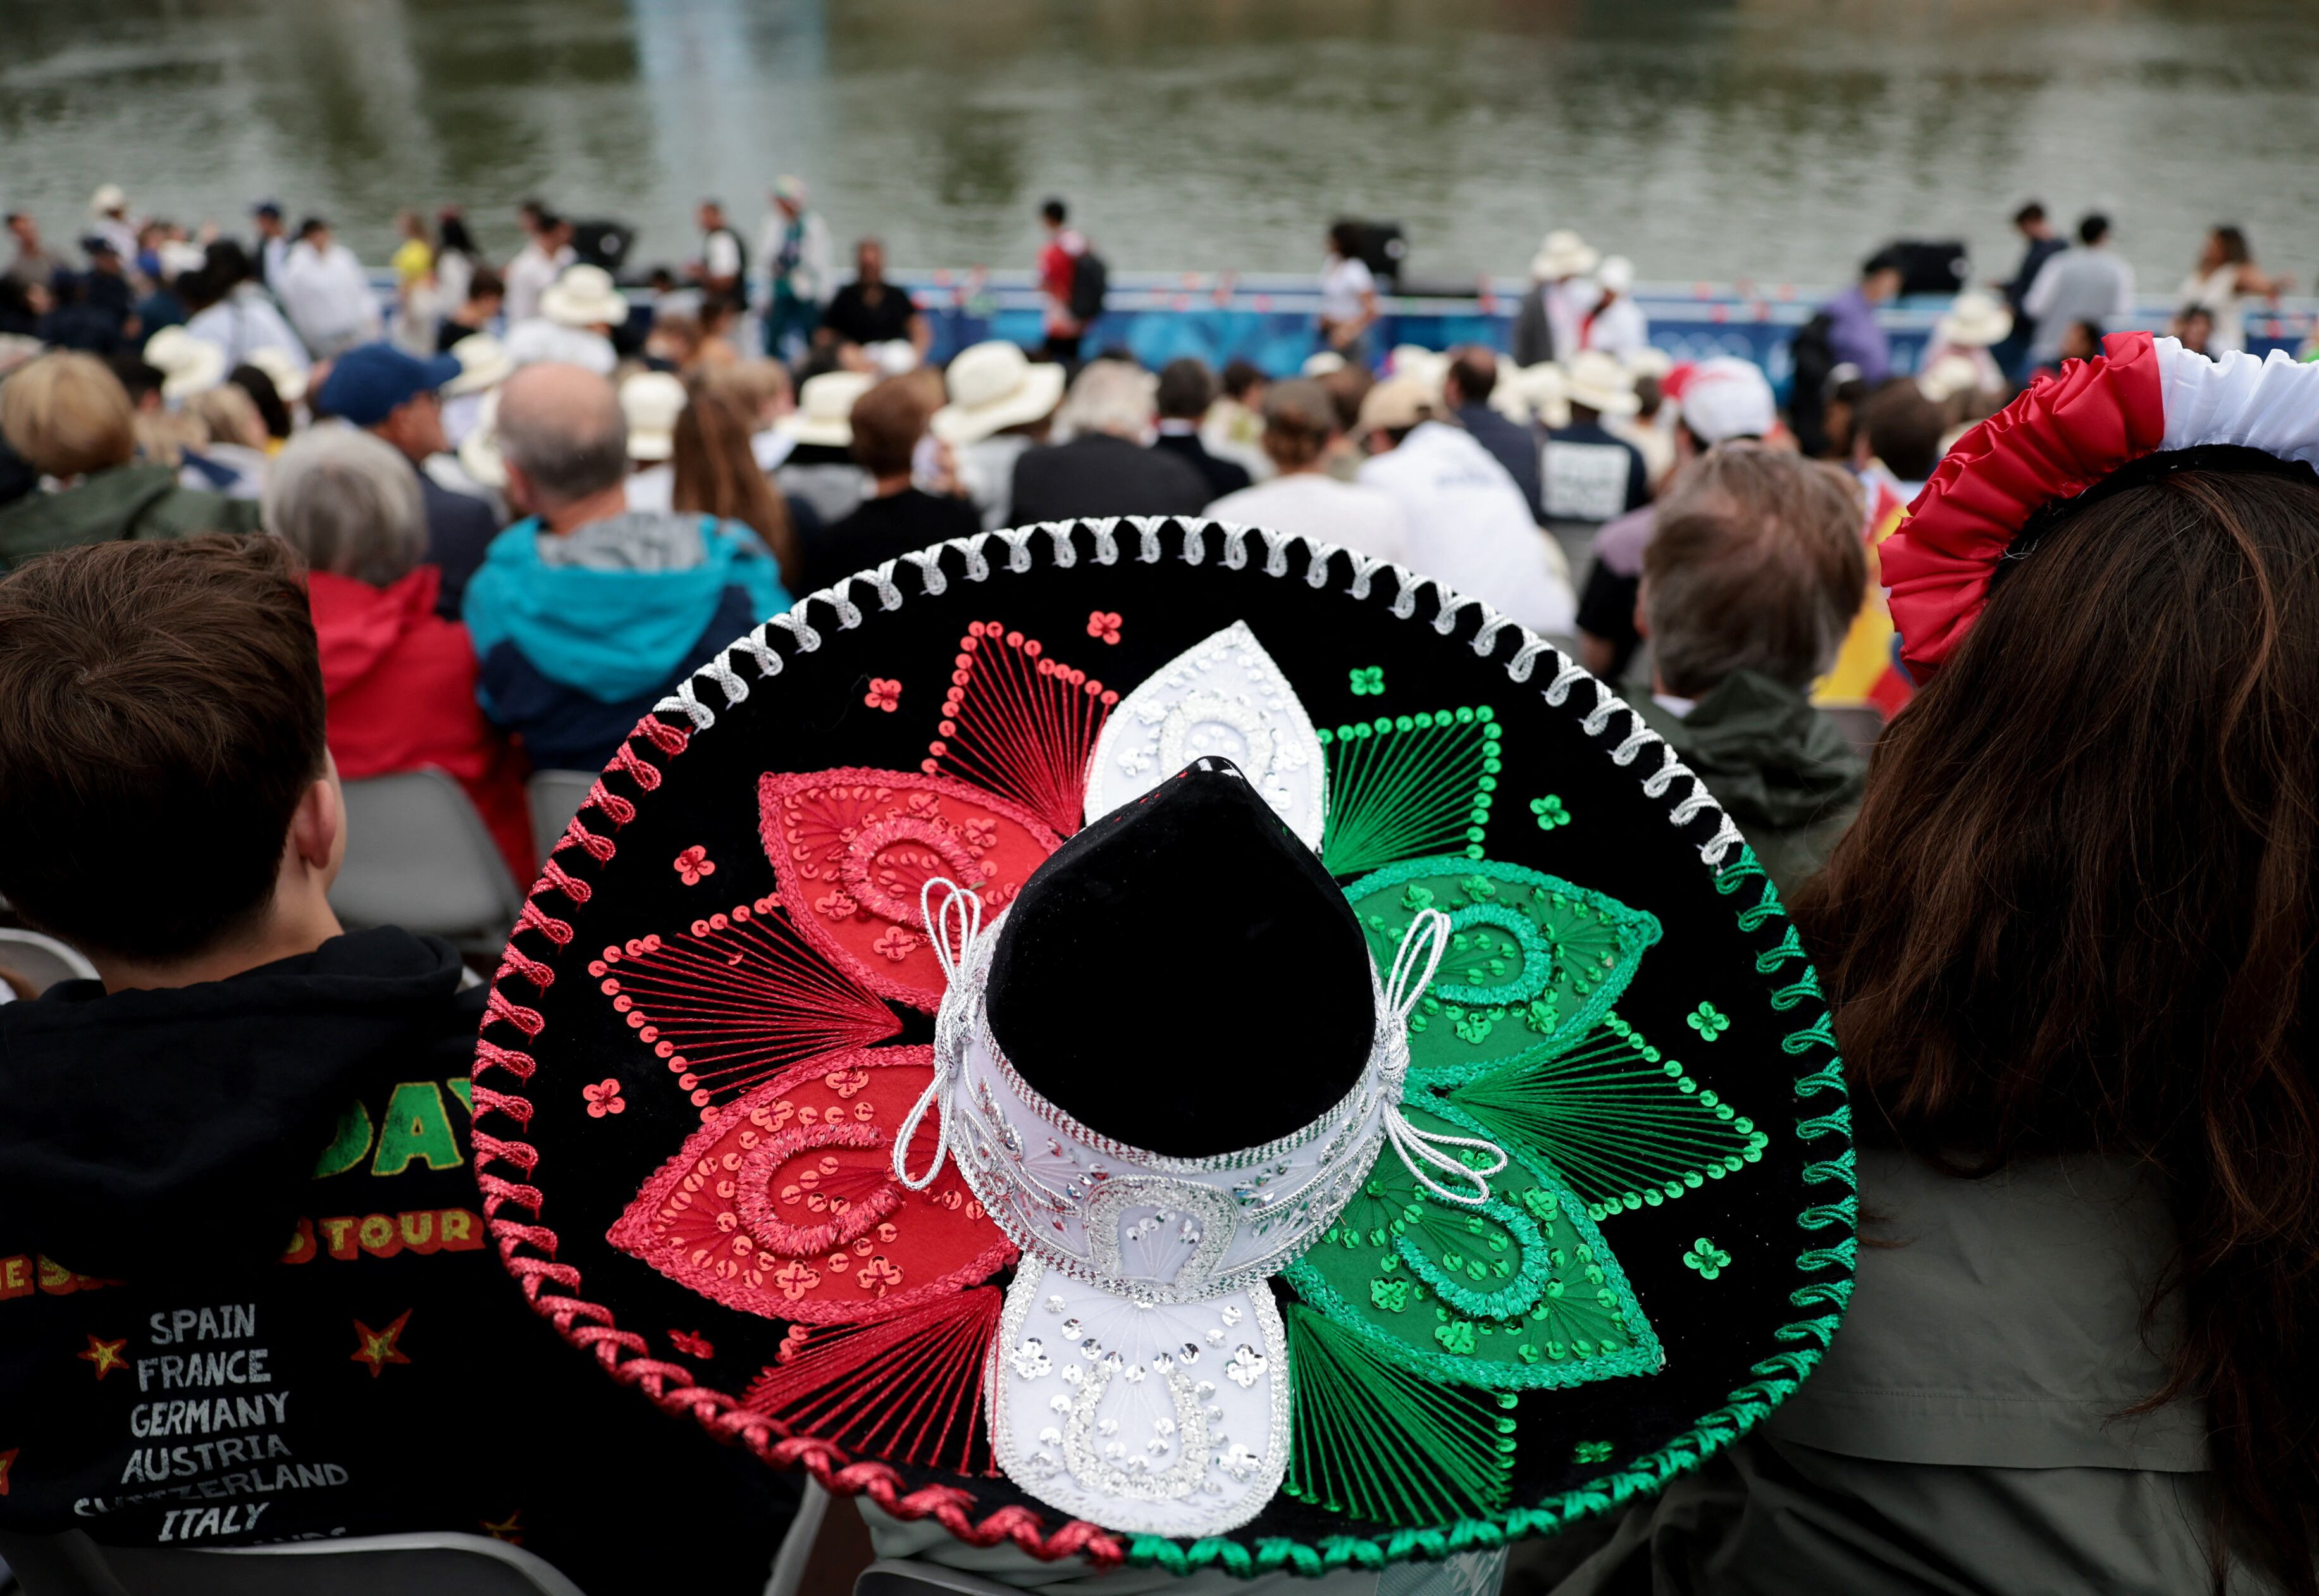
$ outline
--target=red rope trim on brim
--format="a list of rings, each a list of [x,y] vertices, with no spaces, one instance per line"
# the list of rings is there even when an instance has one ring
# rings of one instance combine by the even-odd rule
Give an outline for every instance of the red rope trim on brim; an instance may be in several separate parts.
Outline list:
[[[2065,363],[2058,374],[2035,383],[2003,410],[1975,426],[1950,450],[1912,505],[1909,515],[1878,550],[1891,618],[1902,638],[1902,662],[1920,683],[1954,652],[1986,606],[1993,570],[2031,516],[2046,504],[2076,497],[2125,464],[2157,450],[2165,433],[2161,369],[2152,334],[2138,331],[2109,335],[2102,357]]]
[[[480,1036],[471,1075],[474,1092],[473,1148],[488,1225],[504,1264],[533,1307],[570,1343],[592,1354],[615,1378],[637,1387],[666,1411],[692,1417],[711,1432],[735,1440],[776,1468],[801,1467],[833,1494],[866,1496],[884,1511],[902,1519],[933,1519],[957,1539],[981,1548],[1006,1543],[1045,1562],[1081,1556],[1100,1569],[1123,1561],[1125,1544],[1096,1524],[1076,1519],[1044,1535],[1038,1512],[1013,1503],[975,1519],[973,1492],[959,1486],[928,1485],[907,1491],[900,1472],[880,1461],[850,1459],[842,1448],[817,1438],[784,1436],[727,1393],[698,1385],[685,1366],[653,1357],[643,1337],[618,1328],[612,1309],[584,1298],[580,1269],[555,1260],[557,1233],[545,1222],[522,1222],[502,1211],[519,1208],[538,1222],[543,1194],[489,1166],[528,1178],[540,1160],[537,1150],[517,1137],[528,1127],[534,1105],[520,1091],[537,1067],[525,1048],[544,1024],[544,1017],[504,989],[518,981],[542,991],[555,979],[553,969],[517,949],[512,936],[490,994],[483,1028],[504,1027],[500,1041]],[[656,789],[664,773],[645,754],[672,759],[686,750],[690,733],[648,715],[625,741],[604,774],[629,779],[642,792]],[[633,802],[609,792],[600,779],[556,847],[585,874],[612,860],[615,840],[582,824],[591,808],[618,829],[635,816]],[[572,941],[573,926],[537,906],[546,894],[559,894],[577,910],[588,902],[593,889],[550,857],[529,895],[514,935],[539,934],[555,949]],[[480,1128],[491,1115],[512,1124],[516,1135],[494,1136]]]

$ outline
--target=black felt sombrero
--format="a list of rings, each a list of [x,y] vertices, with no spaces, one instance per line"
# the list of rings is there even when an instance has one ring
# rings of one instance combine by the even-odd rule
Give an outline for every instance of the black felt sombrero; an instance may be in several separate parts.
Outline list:
[[[625,1382],[768,1457],[980,1543],[1169,1566],[1313,1572],[1490,1546],[1647,1492],[1759,1421],[1810,1369],[1841,1318],[1854,1245],[1849,1124],[1827,1014],[1794,931],[1737,830],[1634,711],[1532,634],[1394,568],[1273,534],[1195,521],[1123,519],[992,533],[857,576],[735,645],[637,728],[555,850],[499,973],[475,1076],[481,1173],[504,1255],[541,1310]]]

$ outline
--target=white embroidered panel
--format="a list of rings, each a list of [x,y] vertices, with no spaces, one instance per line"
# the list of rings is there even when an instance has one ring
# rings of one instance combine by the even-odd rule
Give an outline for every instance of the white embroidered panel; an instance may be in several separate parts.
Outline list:
[[[1284,1329],[1266,1284],[1195,1302],[1170,1304],[1139,1302],[1068,1279],[1026,1256],[1007,1294],[990,1375],[995,1456],[1003,1473],[1026,1492],[1060,1511],[1120,1531],[1194,1538],[1231,1530],[1259,1514],[1278,1489],[1287,1460],[1290,1393]]]
[[[1176,657],[1123,698],[1103,726],[1090,763],[1086,806],[1089,822],[1147,793],[1201,755],[1231,759],[1296,834],[1317,852],[1321,847],[1326,805],[1325,758],[1313,726],[1288,681],[1244,622],[1236,622]]]

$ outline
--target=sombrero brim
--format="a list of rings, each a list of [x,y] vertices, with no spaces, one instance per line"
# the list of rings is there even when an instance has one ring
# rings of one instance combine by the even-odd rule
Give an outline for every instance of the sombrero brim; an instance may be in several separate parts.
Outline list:
[[[1810,1370],[1842,1315],[1854,1249],[1849,1123],[1828,1017],[1794,931],[1733,825],[1631,708],[1537,636],[1403,571],[1297,538],[1196,520],[1127,518],[988,533],[909,556],[821,593],[734,645],[637,726],[549,859],[496,980],[474,1076],[479,1171],[503,1254],[544,1314],[643,1393],[768,1458],[976,1542],[1172,1568],[1326,1570],[1448,1554],[1602,1511],[1696,1465],[1764,1417]],[[1412,1117],[1489,1135],[1514,1156],[1502,1212],[1444,1217],[1380,1163],[1368,1192],[1270,1291],[1288,1367],[1290,1443],[1279,1492],[1243,1525],[1195,1542],[1072,1519],[996,1469],[990,1434],[1000,1372],[1005,1247],[995,1229],[937,1246],[937,1230],[974,1221],[953,1189],[904,1195],[880,1176],[897,1101],[853,1080],[863,1048],[901,1070],[931,1037],[923,939],[902,906],[915,870],[987,881],[999,902],[1057,837],[1082,824],[1089,757],[1139,690],[1232,628],[1243,626],[1293,689],[1328,768],[1322,858],[1379,940],[1422,905],[1448,912],[1459,939],[1413,1050]],[[844,1300],[805,1315],[782,1303],[834,1287]],[[696,1258],[682,1235],[728,1239]]]

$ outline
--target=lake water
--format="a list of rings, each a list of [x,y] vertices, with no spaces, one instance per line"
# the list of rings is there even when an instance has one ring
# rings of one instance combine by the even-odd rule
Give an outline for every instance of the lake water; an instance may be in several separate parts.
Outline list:
[[[2065,221],[2089,205],[2107,209],[2146,289],[2170,289],[2214,221],[2245,225],[2265,263],[2309,284],[2319,267],[2319,5],[2300,0],[0,0],[0,197],[69,239],[95,184],[122,182],[140,211],[236,226],[258,196],[330,216],[367,260],[383,260],[396,208],[461,201],[494,251],[511,246],[515,201],[537,192],[573,215],[624,217],[644,230],[634,260],[680,260],[693,251],[692,201],[720,194],[753,234],[771,176],[801,173],[841,239],[874,229],[904,265],[1028,265],[1042,196],[1067,194],[1114,268],[1310,270],[1329,219],[1344,212],[1401,221],[1424,276],[1519,274],[1544,229],[1566,224],[1634,258],[1643,278],[1833,282],[1878,240],[1898,234],[1970,239],[1982,275],[2011,268],[2010,210],[2035,194]]]

